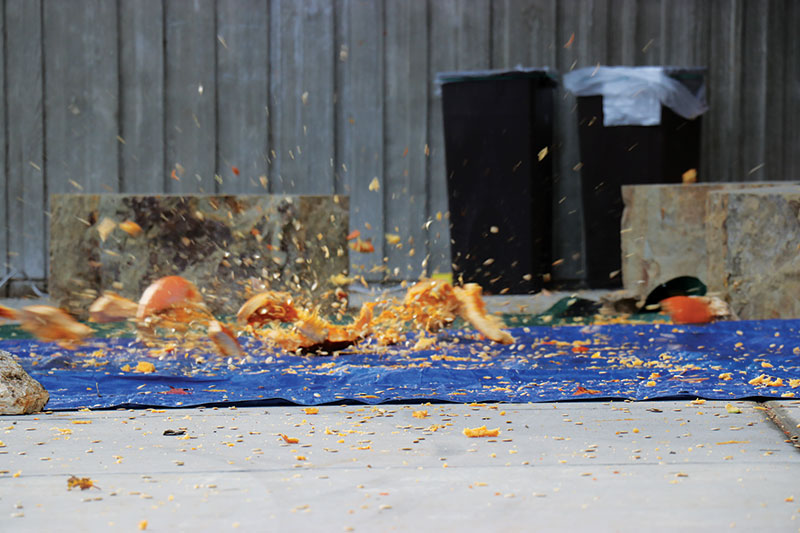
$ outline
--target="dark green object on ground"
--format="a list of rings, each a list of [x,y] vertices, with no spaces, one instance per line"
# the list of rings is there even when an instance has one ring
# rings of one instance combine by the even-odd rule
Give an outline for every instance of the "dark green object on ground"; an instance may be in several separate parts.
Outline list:
[[[645,312],[657,311],[658,304],[663,300],[675,296],[701,296],[705,295],[707,291],[707,287],[702,281],[695,277],[689,276],[680,276],[672,279],[654,288],[648,296],[640,311]]]

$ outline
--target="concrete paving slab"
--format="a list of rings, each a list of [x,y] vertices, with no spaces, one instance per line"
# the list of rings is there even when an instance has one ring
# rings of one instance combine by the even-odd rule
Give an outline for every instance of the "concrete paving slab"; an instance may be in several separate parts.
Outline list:
[[[448,405],[322,406],[316,415],[301,407],[67,412],[0,418],[0,517],[16,531],[103,529],[134,531],[146,519],[148,531],[202,530],[449,531],[482,529],[512,531],[580,529],[607,530],[716,530],[733,526],[747,530],[800,531],[800,454],[767,416],[767,407],[750,402],[683,402]],[[70,475],[91,478],[101,489],[66,490]],[[497,437],[467,439],[462,429],[483,426],[499,430]]]

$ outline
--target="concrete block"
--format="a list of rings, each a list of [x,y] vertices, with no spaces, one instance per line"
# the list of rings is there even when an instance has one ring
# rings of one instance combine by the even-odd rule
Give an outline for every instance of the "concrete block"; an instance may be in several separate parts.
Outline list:
[[[708,272],[708,252],[706,244],[706,222],[709,215],[707,204],[709,194],[720,191],[786,186],[788,182],[750,182],[746,183],[715,183],[630,185],[622,187],[624,208],[621,226],[622,275],[624,288],[639,298],[644,298],[656,286],[672,278],[685,275],[697,277],[708,284],[714,285],[713,277],[720,274]]]
[[[113,194],[107,195],[71,195],[52,195],[51,204],[50,265],[49,292],[54,303],[79,316],[84,316],[91,301],[105,289],[136,300],[150,282],[162,276],[181,275],[193,282],[205,293],[206,302],[215,314],[233,314],[244,300],[246,291],[265,287],[312,295],[331,289],[330,276],[348,272],[347,242],[349,200],[343,196],[246,195],[226,196],[202,195],[181,196],[177,195],[147,196]],[[142,229],[138,234],[135,226],[119,225],[130,220]]]
[[[707,207],[706,238],[708,254],[707,268],[709,289],[724,294],[734,312],[742,319],[796,318],[800,317],[800,241],[800,185],[785,185],[753,189],[720,190],[709,193]]]

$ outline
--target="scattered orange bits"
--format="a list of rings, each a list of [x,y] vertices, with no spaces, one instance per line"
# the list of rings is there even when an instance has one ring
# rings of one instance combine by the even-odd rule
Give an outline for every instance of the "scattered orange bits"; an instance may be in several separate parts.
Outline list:
[[[477,428],[464,428],[463,433],[466,436],[470,438],[489,437],[497,437],[500,431],[499,428],[488,430],[485,425]]]
[[[360,230],[356,229],[355,229],[346,236],[346,240],[352,240],[356,239],[361,236],[360,235]]]
[[[719,374],[718,378],[725,381],[732,380],[732,374],[728,372],[729,373],[723,373]]]
[[[767,375],[763,374],[755,378],[751,379],[748,383],[751,385],[760,386],[783,387],[784,385],[782,378],[771,378]]]
[[[78,322],[70,315],[58,308],[46,305],[33,305],[17,309],[11,309],[0,305],[0,318],[20,321],[20,327],[40,340],[47,342],[55,342],[66,349],[74,349],[76,345],[93,332],[92,328]]]
[[[146,520],[141,520],[138,525],[138,529],[144,531],[142,530],[146,530],[148,526],[148,521]]]
[[[793,388],[797,388],[800,387],[800,379],[789,379],[789,386]]]
[[[349,247],[353,250],[362,253],[371,253],[375,251],[374,247],[371,240],[361,240],[360,238],[356,238],[356,240],[349,243]]]
[[[89,308],[90,321],[98,323],[104,323],[124,321],[135,317],[138,309],[138,303],[123,297],[111,291],[105,291],[98,299],[93,302]]]
[[[106,217],[105,216],[96,226],[96,228],[100,237],[103,242],[105,242],[109,234],[111,234],[117,225],[114,221]]]
[[[771,363],[767,362],[761,362],[761,367],[764,368],[774,368],[774,367]]]
[[[81,425],[92,424],[92,421],[90,420],[74,420],[71,422],[72,424]]]
[[[139,361],[135,369],[136,372],[147,373],[153,373],[156,369],[154,364],[150,362],[144,361]]]
[[[130,236],[135,237],[142,233],[143,229],[135,222],[130,220],[126,220],[120,223],[119,223],[118,227]]]
[[[286,443],[293,444],[299,443],[299,439],[298,438],[288,437],[287,435],[280,433],[282,434],[279,434]]]
[[[296,455],[296,460],[299,461],[305,461],[308,459],[305,456],[299,455],[297,457]]]
[[[75,476],[71,476],[67,481],[67,489],[71,490],[76,487],[80,488],[82,490],[86,490],[92,488],[98,488],[94,483],[94,481],[87,477],[79,478]]]
[[[425,350],[435,345],[438,340],[434,337],[426,337],[421,335],[413,347],[412,346],[412,351],[418,351]]]
[[[429,416],[427,410],[419,410],[417,411],[413,411],[412,416],[415,418],[423,419]]]
[[[240,170],[235,166],[231,166],[231,169],[234,174],[238,176],[239,174],[240,176]]]
[[[305,414],[310,415],[317,414],[319,413],[319,409],[316,407],[305,407],[304,410]]]
[[[401,240],[401,236],[397,234],[387,233],[383,236],[385,236],[386,242],[390,245],[395,245],[399,244]]]

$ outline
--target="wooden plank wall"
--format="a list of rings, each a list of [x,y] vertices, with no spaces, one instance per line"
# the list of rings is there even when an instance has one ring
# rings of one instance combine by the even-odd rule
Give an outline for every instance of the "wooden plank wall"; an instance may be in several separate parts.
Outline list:
[[[375,254],[353,254],[351,269],[371,279],[409,279],[449,268],[449,244],[441,108],[433,78],[441,71],[551,65],[563,73],[581,66],[670,64],[707,66],[710,110],[704,118],[702,181],[800,179],[800,13],[800,3],[793,0],[112,0],[3,0],[0,12],[0,99],[0,147],[0,282],[0,295],[22,293],[27,285],[47,281],[48,194],[55,192],[100,192],[339,193],[351,195],[351,227],[374,241]],[[555,147],[554,255],[565,260],[553,273],[556,279],[580,280],[583,266],[578,154],[573,96],[559,92]],[[385,245],[384,233],[400,234],[403,248]]]

